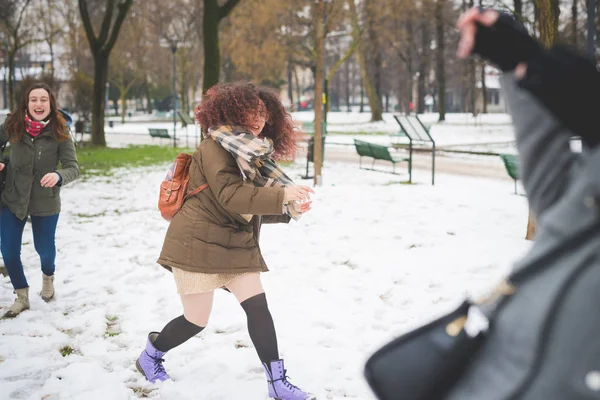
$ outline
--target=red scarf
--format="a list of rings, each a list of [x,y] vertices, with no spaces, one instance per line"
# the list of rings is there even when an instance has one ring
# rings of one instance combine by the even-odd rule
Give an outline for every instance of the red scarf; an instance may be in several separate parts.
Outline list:
[[[31,119],[27,113],[25,115],[25,119],[26,129],[27,133],[33,137],[34,137],[38,136],[45,127],[47,125],[48,121],[44,122],[39,122]]]

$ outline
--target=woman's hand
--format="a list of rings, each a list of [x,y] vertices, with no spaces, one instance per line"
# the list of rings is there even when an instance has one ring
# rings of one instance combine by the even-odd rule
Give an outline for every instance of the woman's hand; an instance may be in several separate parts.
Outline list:
[[[488,10],[482,13],[479,8],[472,8],[461,15],[457,23],[457,27],[460,32],[460,39],[457,51],[457,57],[461,59],[466,58],[472,53],[475,43],[475,38],[477,31],[477,22],[490,28],[498,19],[500,14],[496,11],[492,10]]]
[[[284,204],[286,204],[295,201],[301,203],[310,202],[310,197],[309,193],[315,193],[313,189],[307,186],[293,185],[295,186],[284,187],[284,196],[283,200]]]
[[[58,182],[60,178],[59,174],[56,172],[52,172],[47,174],[42,178],[40,182],[42,187],[46,187],[51,188],[55,186]]]
[[[5,166],[5,164],[4,163],[0,163],[0,171],[4,170]]]
[[[303,214],[311,210],[312,202],[313,201],[310,201],[302,203],[294,202],[292,204],[293,206],[296,211]]]

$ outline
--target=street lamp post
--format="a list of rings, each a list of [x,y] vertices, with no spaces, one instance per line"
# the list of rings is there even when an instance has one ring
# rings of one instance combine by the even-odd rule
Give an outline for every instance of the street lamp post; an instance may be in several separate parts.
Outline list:
[[[172,41],[171,50],[173,54],[173,103],[174,101],[173,110],[173,129],[174,127],[173,136],[173,143],[174,149],[176,146],[176,134],[177,112],[177,100],[176,77],[176,57],[177,45],[176,41]]]

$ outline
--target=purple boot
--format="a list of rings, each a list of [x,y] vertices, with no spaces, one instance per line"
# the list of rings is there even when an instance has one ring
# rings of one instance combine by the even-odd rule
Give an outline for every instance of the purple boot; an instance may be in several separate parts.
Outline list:
[[[283,360],[275,360],[270,362],[270,369],[264,362],[263,365],[267,376],[269,397],[276,400],[316,400],[315,396],[309,393],[303,391],[289,382],[287,379]]]
[[[148,337],[145,350],[140,354],[140,356],[136,362],[136,366],[139,372],[140,372],[145,376],[147,380],[153,383],[157,381],[165,381],[171,379],[164,369],[163,364],[164,360],[162,358],[166,352],[159,351],[152,345],[158,336],[158,332],[153,332],[148,335]]]

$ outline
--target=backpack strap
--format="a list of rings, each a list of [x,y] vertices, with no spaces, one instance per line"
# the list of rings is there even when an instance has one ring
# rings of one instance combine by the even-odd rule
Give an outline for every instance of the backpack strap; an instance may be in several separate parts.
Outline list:
[[[194,196],[199,193],[203,190],[207,188],[208,188],[208,183],[206,183],[198,187],[184,197],[184,201],[188,199],[190,197]]]

